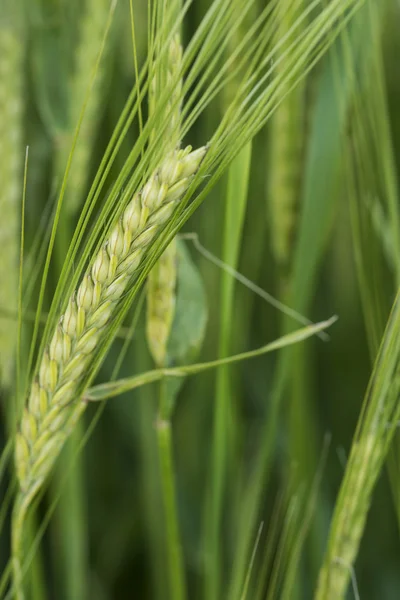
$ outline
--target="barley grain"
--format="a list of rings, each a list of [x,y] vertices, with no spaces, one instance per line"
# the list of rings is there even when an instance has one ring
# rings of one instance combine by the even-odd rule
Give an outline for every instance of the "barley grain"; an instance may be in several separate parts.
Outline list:
[[[190,146],[183,150],[174,151],[130,202],[90,266],[78,287],[72,295],[64,312],[42,357],[38,373],[32,386],[16,440],[16,468],[21,489],[27,496],[33,488],[38,489],[48,473],[86,405],[79,398],[79,386],[83,373],[90,368],[94,349],[98,344],[117,304],[150,244],[165,225],[198,169],[206,151],[205,146],[192,152]]]

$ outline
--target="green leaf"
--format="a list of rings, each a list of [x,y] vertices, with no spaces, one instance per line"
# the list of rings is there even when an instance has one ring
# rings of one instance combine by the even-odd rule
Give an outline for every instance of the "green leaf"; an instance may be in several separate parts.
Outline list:
[[[178,269],[177,292],[175,316],[168,345],[168,365],[183,365],[193,362],[198,355],[204,338],[208,316],[207,300],[203,282],[198,269],[184,243],[181,240],[178,244]]]
[[[238,362],[277,350],[304,340],[331,326],[337,319],[336,315],[328,320],[314,325],[303,328],[281,337],[270,343],[255,350],[241,353],[227,358],[191,365],[173,368],[158,369],[149,371],[133,377],[121,379],[116,381],[98,385],[89,389],[85,395],[85,399],[89,401],[100,401],[108,399],[150,383],[158,381],[165,377],[174,378],[181,378],[192,374],[196,374],[217,367]]]

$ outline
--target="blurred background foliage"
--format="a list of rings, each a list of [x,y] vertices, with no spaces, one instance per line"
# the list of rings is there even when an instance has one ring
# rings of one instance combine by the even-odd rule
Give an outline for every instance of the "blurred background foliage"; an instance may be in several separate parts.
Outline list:
[[[218,535],[222,558],[219,563],[220,598],[236,598],[235,581],[244,529],[254,546],[257,529],[246,524],[245,514],[253,475],[259,473],[260,499],[255,522],[263,524],[256,561],[262,565],[266,546],[275,558],[282,552],[273,598],[282,595],[291,551],[300,537],[317,472],[320,480],[296,575],[296,583],[289,597],[311,598],[324,551],[329,524],[377,347],[399,280],[398,178],[400,159],[399,1],[383,0],[360,9],[345,31],[297,89],[289,94],[268,124],[185,226],[185,232],[196,232],[202,245],[262,288],[316,322],[336,314],[340,317],[325,343],[316,337],[291,349],[188,378],[180,388],[173,417],[173,434],[179,516],[190,598],[204,597],[204,574],[208,569],[206,524],[209,520],[210,484],[215,457],[212,439],[215,404],[225,398],[227,447]],[[155,430],[157,386],[149,386],[110,401],[101,409],[90,407],[73,449],[93,421],[97,421],[68,480],[71,456],[64,456],[38,507],[33,528],[43,520],[54,499],[60,495],[31,570],[32,598],[54,598],[58,600],[165,598],[166,576],[163,517]],[[25,4],[2,1],[1,26],[14,27],[24,55],[23,84],[24,115],[21,155],[29,145],[26,215],[26,246],[32,271],[42,263],[48,224],[83,100],[82,91],[101,47],[109,6],[108,0],[39,0]],[[67,192],[76,204],[66,217],[50,272],[55,283],[80,203],[86,193],[135,77],[128,1],[119,1],[85,118],[72,173]],[[292,326],[286,317],[205,257],[189,240],[185,250],[200,272],[205,300],[197,309],[208,322],[195,360],[204,361],[262,346]],[[376,489],[355,569],[361,599],[395,599],[400,595],[399,490],[399,440],[397,434],[389,460]],[[144,311],[119,373],[126,377],[153,367],[145,341]],[[185,140],[196,147],[208,140],[224,111],[224,99],[201,117]],[[139,65],[146,59],[147,3],[133,1]],[[183,44],[192,37],[211,0],[196,0],[189,8],[183,27]],[[103,366],[98,381],[109,381],[124,339],[117,339]],[[263,598],[275,572],[270,569],[258,580]],[[139,131],[132,126],[121,155],[127,154]],[[8,540],[3,536],[0,548],[3,565],[8,555]],[[297,15],[289,12],[282,19],[282,32]]]

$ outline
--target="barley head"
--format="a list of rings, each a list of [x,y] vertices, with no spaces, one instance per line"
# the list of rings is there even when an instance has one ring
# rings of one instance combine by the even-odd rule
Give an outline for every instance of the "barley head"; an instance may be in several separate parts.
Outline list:
[[[80,24],[79,41],[76,49],[74,71],[69,102],[71,129],[73,131],[79,119],[87,90],[89,78],[97,62],[106,26],[110,4],[109,0],[87,0]],[[104,103],[106,68],[103,56],[96,73],[96,78],[88,99],[72,161],[72,167],[69,174],[67,193],[67,210],[73,214],[80,206],[88,179],[88,172],[99,120],[101,116],[101,108]],[[62,154],[62,168],[64,169],[70,143]],[[105,49],[108,50],[108,43]]]
[[[158,62],[151,83],[149,97],[149,110],[150,114],[154,114],[157,102],[160,97],[162,92],[167,88],[169,92],[168,96],[168,100],[165,107],[165,121],[167,125],[165,132],[166,139],[169,139],[169,145],[173,149],[179,145],[180,141],[180,128],[181,116],[182,94],[182,79],[180,75],[182,68],[182,56],[183,52],[179,34],[175,34],[169,45],[168,52],[165,59]]]
[[[304,151],[304,86],[300,86],[290,92],[275,112],[271,120],[270,162],[268,187],[271,240],[272,249],[284,283],[290,271],[298,217],[299,190],[301,186],[301,176],[302,158]],[[279,3],[277,15],[279,19],[277,29],[277,41],[286,39],[284,47],[288,47],[293,40],[291,29],[301,13],[302,0],[283,0]],[[276,66],[278,72],[286,69],[285,59]]]
[[[80,284],[69,299],[67,306],[54,331],[50,342],[45,349],[22,417],[20,429],[17,434],[15,458],[17,474],[22,492],[29,495],[33,489],[38,489],[49,472],[63,445],[85,407],[85,403],[81,400],[83,375],[90,369],[96,348],[99,344],[116,307],[149,246],[167,223],[198,169],[206,151],[205,146],[193,152],[189,146],[183,150],[174,151],[151,176],[140,192],[134,195],[103,245],[92,261]]]
[[[160,367],[166,365],[167,351],[167,345],[174,316],[175,302],[175,291],[177,275],[177,269],[176,265],[177,255],[176,240],[173,240],[150,273],[148,278],[147,297],[147,310],[146,331],[148,345],[155,364]],[[162,62],[158,73],[153,79],[150,95],[150,111],[154,110],[157,100],[157,96],[162,84],[163,75],[167,75],[165,84],[170,91],[165,117],[168,127],[167,135],[169,139],[169,145],[173,149],[179,146],[180,136],[180,127],[182,96],[182,80],[180,76],[182,65],[182,47],[178,33],[172,40],[169,46],[166,62]]]
[[[15,311],[17,303],[20,200],[22,195],[22,159],[23,155],[22,140],[22,61],[23,57],[21,36],[12,22],[0,23],[0,211],[1,215],[0,230],[0,242],[2,253],[0,264],[0,308]],[[14,350],[16,333],[15,321],[8,315],[0,315],[0,378],[4,384],[9,385],[12,373],[12,359]]]

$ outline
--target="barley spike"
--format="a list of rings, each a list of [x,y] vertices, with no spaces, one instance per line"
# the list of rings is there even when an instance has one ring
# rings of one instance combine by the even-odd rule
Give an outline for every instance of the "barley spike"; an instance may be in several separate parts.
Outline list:
[[[72,81],[69,103],[71,131],[73,131],[79,119],[88,84],[88,76],[92,71],[96,63],[104,34],[108,16],[110,4],[109,0],[87,0],[80,25],[79,42],[76,49],[74,74]],[[104,101],[107,73],[107,66],[108,57],[103,57],[99,65],[94,84],[88,99],[77,142],[72,159],[72,168],[70,168],[67,192],[67,208],[70,214],[74,213],[81,205],[87,183],[90,161],[93,150],[93,144],[102,112],[101,106]],[[70,140],[67,135],[64,151],[60,157],[63,171],[69,151]],[[106,55],[110,51],[108,39],[106,46]]]
[[[146,185],[131,200],[88,269],[80,284],[70,298],[65,311],[61,317],[50,342],[43,354],[37,375],[31,388],[28,402],[23,414],[19,431],[17,435],[15,457],[17,474],[22,492],[28,496],[32,489],[38,489],[48,474],[64,443],[70,434],[85,407],[85,403],[79,398],[81,377],[90,367],[95,347],[100,343],[104,331],[118,302],[126,290],[130,280],[150,244],[167,222],[198,169],[206,151],[205,146],[192,152],[190,145],[187,149],[174,151],[153,174]]]
[[[23,156],[22,137],[22,80],[23,46],[19,29],[13,19],[6,19],[2,14],[0,26],[0,209],[1,213],[0,240],[2,255],[0,262],[0,309],[14,311],[17,304],[19,231],[20,200],[22,196],[22,180],[23,176],[22,161]],[[0,314],[0,378],[3,385],[9,386],[11,382],[13,357],[15,347],[16,323],[9,315]]]
[[[175,305],[175,292],[177,276],[177,251],[176,240],[173,240],[160,258],[158,262],[149,274],[147,288],[147,308],[146,331],[148,346],[154,361],[158,367],[166,366],[167,358],[167,345],[173,321]],[[150,113],[155,107],[159,91],[162,87],[163,81],[162,75],[166,74],[164,83],[170,90],[170,99],[166,106],[165,119],[168,124],[167,134],[172,149],[179,147],[182,94],[182,79],[179,75],[182,67],[182,48],[179,33],[170,42],[166,64],[161,63],[161,70],[153,79],[150,97]]]

